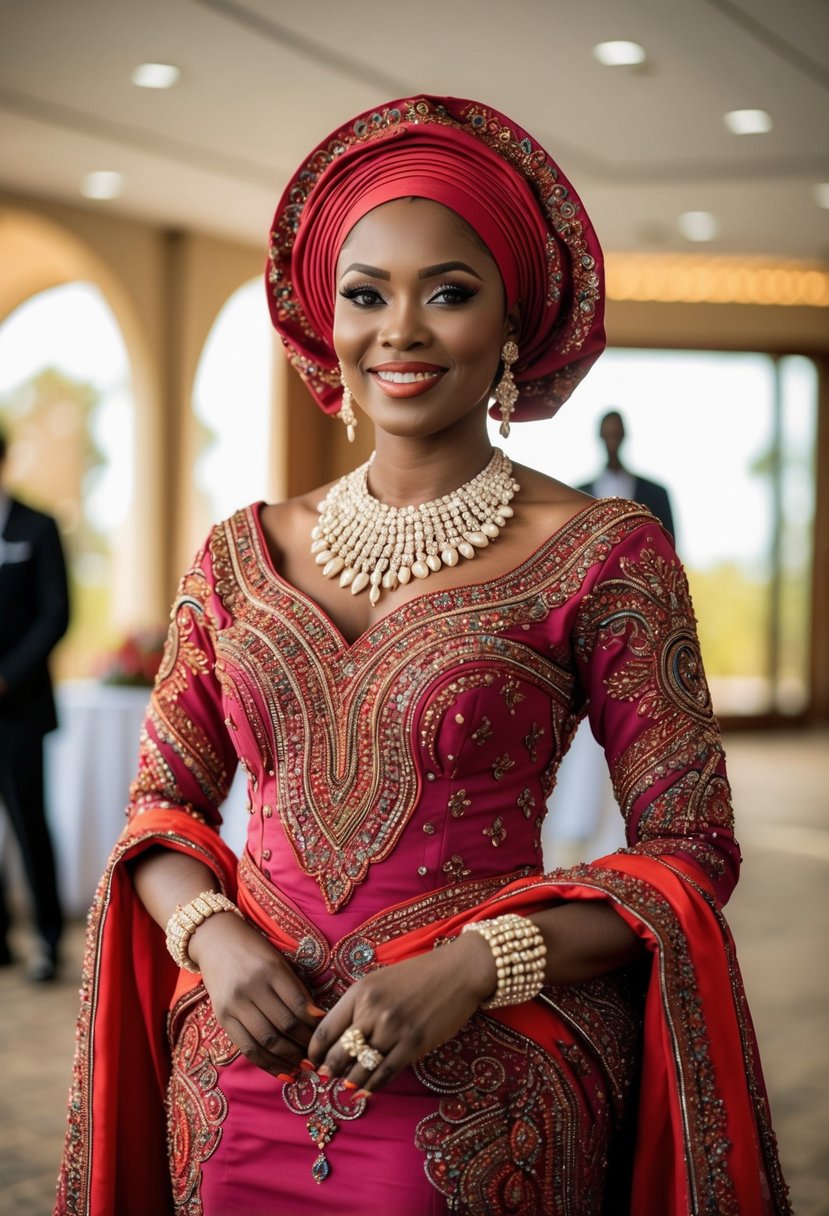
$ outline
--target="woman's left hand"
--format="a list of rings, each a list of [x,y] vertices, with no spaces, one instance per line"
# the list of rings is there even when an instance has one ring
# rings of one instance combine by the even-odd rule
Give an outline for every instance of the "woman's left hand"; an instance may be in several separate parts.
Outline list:
[[[496,974],[491,949],[481,934],[469,933],[428,953],[376,971],[353,984],[317,1027],[308,1048],[308,1057],[321,1074],[340,1078],[367,1092],[375,1092],[390,1082],[403,1069],[452,1037],[496,988]],[[360,1031],[367,1044],[383,1056],[375,1069],[364,1068],[339,1042],[346,1029],[353,1026]]]

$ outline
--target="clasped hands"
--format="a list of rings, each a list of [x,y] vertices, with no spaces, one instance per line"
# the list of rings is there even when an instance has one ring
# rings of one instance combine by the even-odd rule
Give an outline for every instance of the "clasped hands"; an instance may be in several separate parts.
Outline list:
[[[340,1078],[348,1087],[370,1093],[381,1089],[405,1068],[456,1034],[495,988],[496,976],[491,950],[480,934],[466,934],[432,951],[376,971],[354,983],[327,1014],[315,1006],[309,991],[280,954],[259,932],[236,916],[214,915],[192,936],[190,954],[201,973],[217,1019],[236,1047],[255,1065],[285,1081],[292,1079],[300,1069],[315,1069],[322,1078]],[[363,1066],[340,1040],[350,1027],[357,1027],[367,1044],[383,1057],[372,1071]]]

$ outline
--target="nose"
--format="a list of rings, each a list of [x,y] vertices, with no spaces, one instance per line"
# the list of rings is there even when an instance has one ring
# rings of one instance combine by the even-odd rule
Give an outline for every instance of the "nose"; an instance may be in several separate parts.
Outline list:
[[[383,347],[404,351],[425,346],[429,341],[429,334],[419,301],[408,297],[398,296],[384,311],[382,327],[378,336]]]

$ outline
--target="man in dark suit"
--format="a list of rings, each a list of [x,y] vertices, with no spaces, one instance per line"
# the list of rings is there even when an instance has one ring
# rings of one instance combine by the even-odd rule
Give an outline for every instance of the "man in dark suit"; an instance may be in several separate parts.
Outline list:
[[[68,626],[68,595],[65,563],[55,519],[20,503],[1,488],[7,446],[5,437],[0,433],[0,795],[19,844],[23,867],[31,895],[39,941],[27,974],[39,983],[55,977],[63,918],[57,888],[53,851],[44,806],[43,739],[58,724],[47,659]],[[0,874],[0,963],[11,962],[7,936],[9,917]]]
[[[668,492],[663,486],[646,478],[630,473],[622,464],[619,453],[625,437],[624,423],[621,414],[613,409],[604,415],[600,424],[599,433],[607,452],[607,464],[605,470],[591,482],[577,488],[596,497],[620,497],[630,499],[647,507],[663,524],[674,537],[674,521]]]

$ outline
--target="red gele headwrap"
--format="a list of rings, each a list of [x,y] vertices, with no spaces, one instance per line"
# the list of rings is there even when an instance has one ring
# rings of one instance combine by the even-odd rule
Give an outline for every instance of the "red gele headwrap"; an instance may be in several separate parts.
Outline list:
[[[468,100],[422,96],[395,102],[357,117],[320,144],[297,172],[283,194],[274,217],[266,276],[271,317],[291,360],[326,413],[339,411],[342,391],[332,339],[336,261],[345,238],[362,216],[383,203],[412,195],[445,204],[465,220],[487,246],[502,275],[509,307],[519,302],[519,359],[512,372],[520,392],[512,422],[552,417],[605,347],[603,261],[599,243],[579,198],[550,156],[521,128],[490,107]]]

